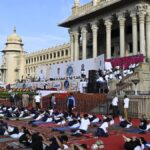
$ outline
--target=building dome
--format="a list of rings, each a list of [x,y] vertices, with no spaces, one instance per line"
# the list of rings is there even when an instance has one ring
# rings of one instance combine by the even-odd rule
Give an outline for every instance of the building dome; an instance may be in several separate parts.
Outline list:
[[[7,39],[7,43],[20,43],[21,45],[22,41],[21,37],[16,34],[16,28],[14,28],[13,32]]]
[[[7,42],[4,44],[6,45],[3,51],[1,52],[18,52],[23,51],[23,47],[22,38],[16,34],[16,28],[14,28],[13,32],[9,37],[8,35]]]

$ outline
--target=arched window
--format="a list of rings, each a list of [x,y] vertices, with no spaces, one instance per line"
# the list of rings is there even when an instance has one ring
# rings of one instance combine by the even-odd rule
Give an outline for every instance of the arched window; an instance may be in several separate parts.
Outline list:
[[[36,67],[34,65],[34,73],[36,71]]]
[[[65,55],[68,56],[68,49],[65,50]]]
[[[36,57],[34,57],[34,62],[36,62]]]
[[[43,55],[43,60],[45,60],[45,55]]]
[[[49,54],[45,55],[47,56],[47,61],[49,58]]]
[[[42,56],[40,56],[40,61],[42,61]]]
[[[39,61],[39,57],[37,57],[37,61]]]
[[[62,49],[61,54],[61,56],[64,56],[64,51]]]
[[[31,68],[31,74],[33,71],[32,66]]]
[[[50,55],[50,58],[52,58],[52,52]]]
[[[54,58],[56,58],[56,53],[54,51]]]
[[[59,58],[60,56],[60,52],[58,50],[57,55]]]

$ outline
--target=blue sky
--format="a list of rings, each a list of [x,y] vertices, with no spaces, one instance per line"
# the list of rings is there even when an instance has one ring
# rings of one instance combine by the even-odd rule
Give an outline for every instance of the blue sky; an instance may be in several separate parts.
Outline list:
[[[36,51],[39,50],[68,42],[69,41],[69,37],[68,30],[64,28],[60,27],[57,26],[57,24],[65,20],[71,13],[71,9],[74,3],[74,0],[1,0],[0,9],[0,50],[4,49],[5,45],[4,45],[8,36],[12,33],[13,29],[14,25],[15,26],[17,30],[17,34],[21,36],[24,44],[24,49],[28,52]],[[84,4],[91,1],[92,0],[80,0],[81,4]]]

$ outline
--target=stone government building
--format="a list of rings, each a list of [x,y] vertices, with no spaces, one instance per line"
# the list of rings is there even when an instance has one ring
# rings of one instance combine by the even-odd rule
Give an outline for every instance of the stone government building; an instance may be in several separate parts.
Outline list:
[[[18,79],[24,78],[28,76],[32,76],[33,77],[37,76],[37,68],[39,65],[48,66],[54,64],[61,63],[83,59],[90,58],[94,58],[101,54],[105,54],[106,58],[110,58],[121,57],[139,54],[140,53],[144,55],[146,60],[150,60],[150,1],[148,0],[94,0],[84,5],[80,6],[80,0],[74,0],[74,5],[72,8],[72,12],[71,16],[67,18],[64,22],[60,23],[59,26],[68,28],[70,37],[70,43],[65,44],[58,46],[27,54],[23,48],[22,40],[16,33],[15,28],[12,35],[7,38],[6,46],[3,51],[3,60],[2,65],[0,69],[2,74],[2,81],[9,83],[14,83]]]
[[[106,54],[106,58],[117,57],[122,57],[139,53],[142,53],[146,58],[150,58],[150,1],[148,0],[93,0],[89,3],[82,6],[80,6],[80,0],[75,0],[74,8],[73,6],[72,11],[72,15],[66,20],[60,24],[60,26],[69,28],[71,49],[71,56],[72,60],[85,59],[91,57],[95,57],[98,55],[103,53]]]

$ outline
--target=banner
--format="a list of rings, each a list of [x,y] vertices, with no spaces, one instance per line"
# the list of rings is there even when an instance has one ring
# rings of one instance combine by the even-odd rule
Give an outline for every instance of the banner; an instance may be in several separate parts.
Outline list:
[[[98,69],[104,70],[104,55],[101,55],[96,58],[93,58],[84,60],[80,60],[72,62],[71,62],[60,64],[51,65],[51,67],[49,71],[49,77],[47,78],[61,78],[72,77],[76,77],[81,76],[81,74],[87,75],[86,76],[86,78],[88,78],[88,74],[89,70],[100,70]]]

